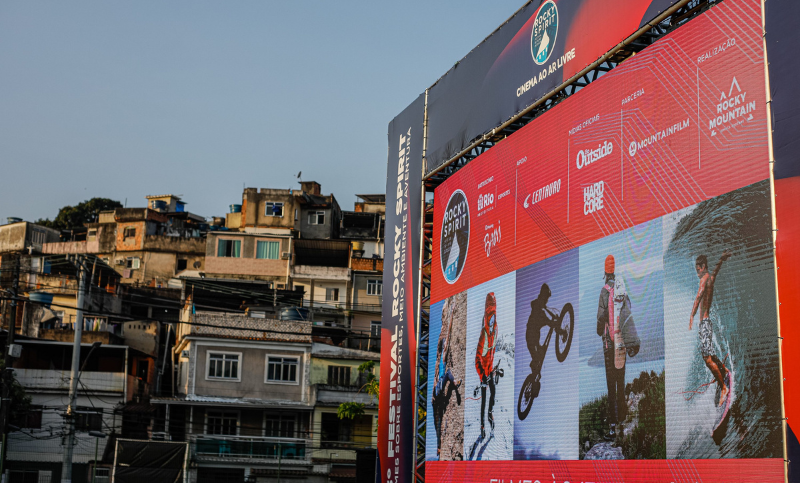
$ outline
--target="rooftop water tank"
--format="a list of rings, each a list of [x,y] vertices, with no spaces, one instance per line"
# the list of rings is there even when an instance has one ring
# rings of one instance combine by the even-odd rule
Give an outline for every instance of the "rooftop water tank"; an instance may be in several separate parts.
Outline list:
[[[242,205],[240,204],[231,204],[230,207],[230,213],[240,213],[242,208]]]

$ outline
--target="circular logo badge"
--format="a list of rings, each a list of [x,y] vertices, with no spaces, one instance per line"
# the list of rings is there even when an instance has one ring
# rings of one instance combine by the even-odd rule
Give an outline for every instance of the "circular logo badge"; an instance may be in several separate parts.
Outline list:
[[[467,257],[469,242],[469,230],[470,226],[468,202],[463,191],[459,189],[452,193],[447,205],[442,224],[440,243],[440,262],[445,280],[450,284],[456,283],[461,274]]]
[[[637,144],[634,140],[629,146],[629,154],[631,157],[635,156],[635,155],[637,151]]]
[[[531,51],[534,62],[538,65],[544,64],[548,60],[554,49],[558,31],[558,10],[553,0],[547,0],[539,9],[536,14],[532,30],[531,39]]]

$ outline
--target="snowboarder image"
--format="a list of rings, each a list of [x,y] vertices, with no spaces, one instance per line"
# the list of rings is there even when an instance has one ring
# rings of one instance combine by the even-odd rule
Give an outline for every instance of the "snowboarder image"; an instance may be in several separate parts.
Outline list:
[[[623,278],[615,275],[615,257],[609,253],[604,262],[604,284],[599,297],[597,317],[597,335],[601,337],[603,347],[605,370],[608,393],[608,409],[607,418],[610,428],[604,438],[609,441],[614,440],[618,433],[619,427],[625,419],[627,407],[625,396],[625,367],[627,357],[634,357],[638,352],[640,343],[631,312],[631,304]]]
[[[442,320],[443,328],[438,343],[436,364],[434,374],[434,387],[431,401],[433,410],[434,423],[437,439],[437,457],[441,453],[441,428],[445,412],[449,404],[452,393],[455,393],[457,404],[461,405],[461,397],[458,390],[461,385],[461,381],[456,381],[449,367],[452,363],[450,356],[450,341],[454,307],[452,302],[448,299],[444,304],[442,312]]]
[[[485,437],[485,422],[487,385],[489,390],[488,419],[491,430],[494,430],[493,408],[495,403],[495,396],[497,379],[503,375],[500,369],[495,370],[494,361],[497,340],[496,301],[494,292],[489,292],[486,297],[482,326],[475,357],[475,367],[481,383],[481,438]]]
[[[695,298],[690,317],[689,330],[692,330],[694,317],[699,309],[701,318],[699,324],[700,353],[706,365],[713,375],[720,391],[719,399],[717,405],[724,408],[720,421],[724,418],[730,405],[730,400],[732,396],[733,378],[731,373],[719,359],[716,354],[713,342],[713,330],[710,311],[713,300],[715,283],[723,263],[731,256],[731,252],[724,251],[712,273],[708,273],[708,261],[706,255],[701,255],[696,258],[695,267],[697,275],[700,280],[698,293]]]

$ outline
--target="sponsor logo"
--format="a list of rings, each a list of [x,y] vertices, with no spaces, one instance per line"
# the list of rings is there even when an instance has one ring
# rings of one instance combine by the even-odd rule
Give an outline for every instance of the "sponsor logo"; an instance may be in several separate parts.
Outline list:
[[[547,0],[537,11],[532,30],[531,39],[531,51],[534,61],[537,65],[541,65],[547,62],[554,49],[558,31],[558,10],[553,0]]]
[[[597,211],[603,209],[604,182],[602,180],[588,186],[583,189],[584,193],[584,215],[588,215]]]
[[[552,182],[545,186],[538,189],[531,194],[527,195],[523,203],[524,208],[528,208],[534,204],[538,203],[551,196],[556,194],[560,191],[561,179]]]
[[[611,154],[613,150],[613,145],[610,141],[605,141],[595,149],[587,149],[579,150],[576,157],[576,165],[578,169],[582,169],[583,167],[593,163]]]
[[[721,91],[719,102],[716,107],[716,117],[711,118],[708,122],[712,137],[717,135],[716,129],[723,131],[727,130],[746,121],[752,120],[753,116],[752,112],[756,109],[756,101],[747,101],[747,92],[742,90],[736,78],[734,76],[728,94],[723,91]]]
[[[489,207],[495,202],[494,193],[488,193],[486,194],[478,196],[478,210],[482,210]]]
[[[690,126],[690,120],[687,118],[686,120],[680,121],[669,127],[653,134],[639,141],[635,141],[631,142],[628,148],[629,155],[633,157],[641,150],[650,146],[686,128]]]
[[[486,233],[484,237],[484,247],[487,258],[488,256],[489,258],[492,248],[499,244],[501,237],[501,230],[499,220],[495,228],[494,224],[486,225],[485,227]]]
[[[440,251],[440,262],[445,280],[450,284],[455,283],[461,275],[467,256],[469,244],[469,232],[470,228],[469,209],[466,195],[460,189],[453,192],[447,204],[442,225]]]

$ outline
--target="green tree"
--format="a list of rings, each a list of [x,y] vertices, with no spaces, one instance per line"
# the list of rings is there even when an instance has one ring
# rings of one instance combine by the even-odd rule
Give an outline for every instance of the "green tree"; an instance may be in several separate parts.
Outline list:
[[[61,208],[56,216],[52,221],[49,219],[39,219],[35,223],[59,230],[66,230],[84,226],[85,223],[89,223],[97,221],[99,212],[123,207],[120,202],[106,198],[93,198],[89,200],[84,201],[74,206],[66,206]]]
[[[374,375],[373,370],[375,365],[374,361],[367,361],[358,366],[358,372],[366,374],[366,382],[359,390],[359,392],[363,390],[372,397],[373,400],[377,399],[379,392],[379,379]],[[340,404],[336,413],[340,419],[353,419],[365,413],[365,404],[356,402],[346,402]]]
[[[31,397],[27,395],[22,385],[14,377],[12,380],[10,395],[11,402],[10,407],[9,421],[15,425],[22,421],[29,411],[31,403]],[[0,357],[0,375],[5,371],[5,361]]]

